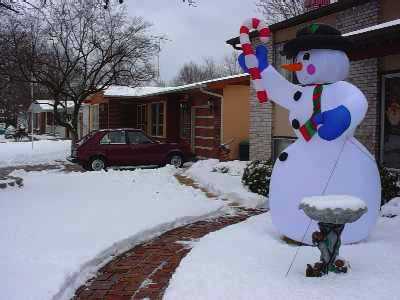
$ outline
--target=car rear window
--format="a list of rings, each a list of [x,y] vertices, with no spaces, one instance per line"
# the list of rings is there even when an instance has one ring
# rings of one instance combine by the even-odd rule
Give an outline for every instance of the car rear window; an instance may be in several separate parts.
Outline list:
[[[100,140],[100,144],[126,144],[126,142],[125,131],[120,130],[118,131],[113,131],[109,132],[103,136],[104,137]]]

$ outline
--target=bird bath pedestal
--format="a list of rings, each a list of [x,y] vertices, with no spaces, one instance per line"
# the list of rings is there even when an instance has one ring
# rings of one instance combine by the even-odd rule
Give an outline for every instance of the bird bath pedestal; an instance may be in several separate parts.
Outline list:
[[[346,261],[342,259],[337,259],[339,253],[339,249],[341,245],[341,235],[344,229],[345,224],[357,221],[363,214],[367,212],[367,207],[363,200],[350,196],[333,195],[329,196],[308,197],[302,200],[299,207],[309,217],[313,220],[318,222],[319,230],[312,234],[312,240],[314,245],[318,247],[321,253],[320,261],[312,265],[307,264],[306,277],[319,277],[328,274],[328,272],[342,273],[346,273],[348,269]]]

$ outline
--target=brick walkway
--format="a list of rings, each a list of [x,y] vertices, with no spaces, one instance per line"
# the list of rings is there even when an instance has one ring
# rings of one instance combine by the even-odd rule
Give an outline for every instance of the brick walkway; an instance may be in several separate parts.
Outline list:
[[[256,209],[246,209],[236,207],[234,214],[222,216],[197,222],[168,231],[160,236],[145,243],[137,246],[113,260],[101,269],[98,273],[97,277],[89,281],[83,286],[78,289],[74,298],[76,300],[87,300],[102,299],[111,300],[142,299],[146,298],[153,299],[161,299],[172,275],[174,273],[180,262],[190,251],[190,247],[188,247],[188,242],[198,239],[211,232],[219,230],[227,226],[241,222],[248,218],[265,212],[264,210]]]

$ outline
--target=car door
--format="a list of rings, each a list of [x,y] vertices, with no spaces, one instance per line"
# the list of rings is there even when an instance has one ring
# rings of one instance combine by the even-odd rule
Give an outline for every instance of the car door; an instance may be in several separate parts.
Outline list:
[[[160,161],[158,153],[159,144],[146,136],[143,132],[139,131],[135,131],[127,131],[127,138],[130,149],[130,160],[133,165],[156,165],[160,164]]]
[[[127,143],[126,138],[126,134],[124,130],[116,130],[114,131],[110,131],[104,135],[100,142],[103,151],[102,152],[106,154],[107,163],[112,166],[122,166],[129,165],[130,151],[129,145]]]

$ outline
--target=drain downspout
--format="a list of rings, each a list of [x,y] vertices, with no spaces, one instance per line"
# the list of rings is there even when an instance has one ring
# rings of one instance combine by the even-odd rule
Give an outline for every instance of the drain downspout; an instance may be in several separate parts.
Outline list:
[[[220,135],[220,144],[223,144],[223,120],[224,122],[223,115],[224,99],[223,95],[206,90],[204,87],[200,87],[200,91],[205,94],[208,95],[216,97],[220,99],[221,101],[221,105],[220,111],[221,109],[221,113],[220,120],[221,118]]]

